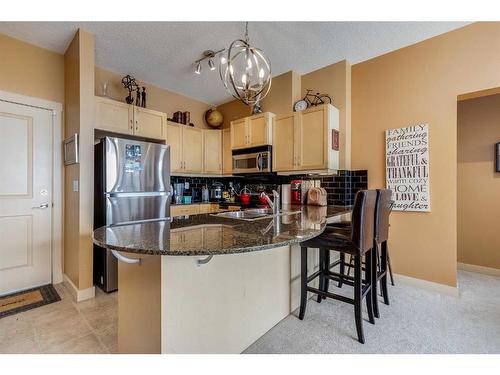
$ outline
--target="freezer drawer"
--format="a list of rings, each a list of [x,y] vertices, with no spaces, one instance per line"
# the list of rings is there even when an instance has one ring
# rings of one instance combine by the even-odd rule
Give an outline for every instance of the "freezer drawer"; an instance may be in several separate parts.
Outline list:
[[[106,196],[106,221],[107,225],[114,225],[131,222],[145,220],[150,220],[166,218],[170,216],[170,194],[154,195],[116,195],[112,194]]]

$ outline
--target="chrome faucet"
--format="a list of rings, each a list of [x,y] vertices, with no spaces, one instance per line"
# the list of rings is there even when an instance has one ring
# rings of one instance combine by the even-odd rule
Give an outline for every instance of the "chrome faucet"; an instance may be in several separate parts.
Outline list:
[[[264,192],[262,192],[260,196],[264,198],[267,202],[273,211],[273,215],[278,215],[280,211],[280,194],[275,190],[272,191],[273,195],[274,201],[270,199],[269,195]]]

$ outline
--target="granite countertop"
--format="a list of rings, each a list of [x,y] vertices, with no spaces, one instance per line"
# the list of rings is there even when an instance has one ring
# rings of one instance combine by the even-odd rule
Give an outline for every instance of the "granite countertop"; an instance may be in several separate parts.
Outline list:
[[[349,213],[352,208],[337,206],[292,206],[282,207],[289,211],[298,211],[298,213],[250,221],[246,221],[213,216],[213,214],[204,214],[176,217],[170,220],[166,220],[109,227],[102,227],[95,230],[93,234],[93,241],[99,246],[124,252],[153,255],[193,256],[232,254],[264,250],[298,243],[316,237],[324,231],[327,219]]]

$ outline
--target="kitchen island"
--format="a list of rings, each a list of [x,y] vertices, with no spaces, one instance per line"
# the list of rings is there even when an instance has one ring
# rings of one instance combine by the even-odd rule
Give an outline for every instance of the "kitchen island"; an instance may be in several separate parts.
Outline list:
[[[118,352],[123,353],[240,353],[271,328],[297,308],[299,301],[300,258],[298,244],[322,233],[327,222],[342,220],[350,210],[346,207],[287,206],[281,215],[248,220],[223,217],[219,214],[205,214],[179,217],[169,220],[99,228],[94,233],[94,243],[115,251],[120,258],[118,276],[119,301],[118,326]],[[314,267],[317,262],[316,256],[310,263]]]

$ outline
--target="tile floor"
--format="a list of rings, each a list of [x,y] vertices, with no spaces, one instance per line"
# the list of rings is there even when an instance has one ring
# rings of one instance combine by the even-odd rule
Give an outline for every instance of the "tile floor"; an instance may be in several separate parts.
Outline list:
[[[117,344],[117,293],[105,294],[96,287],[96,298],[78,303],[74,303],[71,296],[62,283],[54,286],[61,297],[61,301],[0,319],[0,353],[115,353]]]

